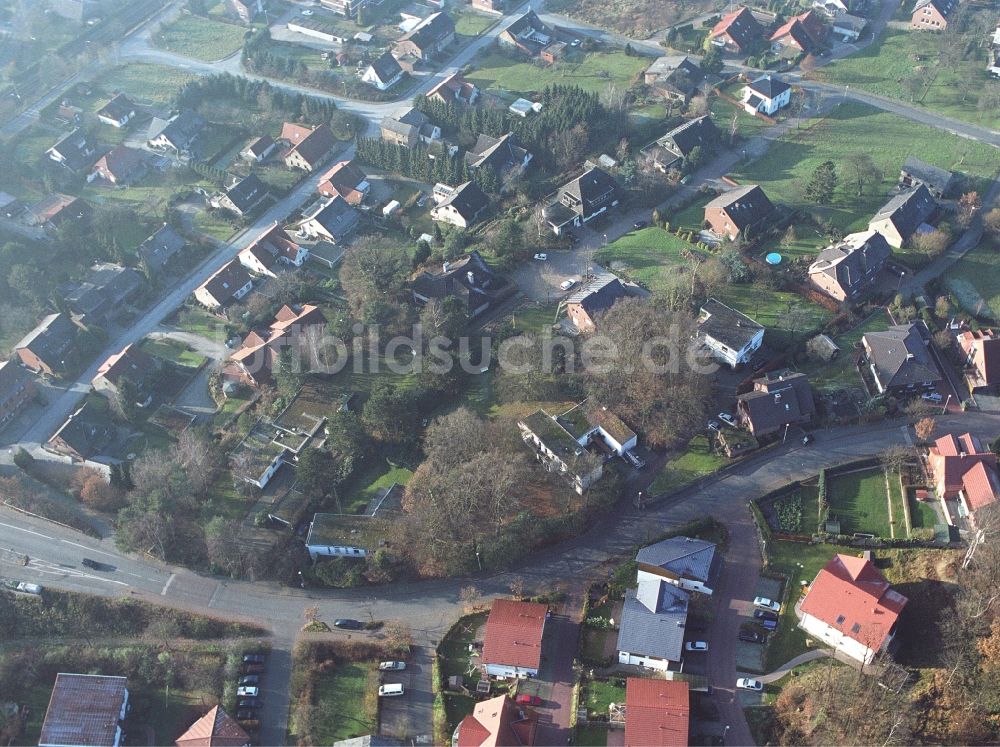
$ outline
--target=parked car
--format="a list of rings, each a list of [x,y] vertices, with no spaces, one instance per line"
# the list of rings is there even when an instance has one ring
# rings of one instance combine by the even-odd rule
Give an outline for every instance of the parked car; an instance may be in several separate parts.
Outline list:
[[[576,284],[576,280],[568,279],[563,281],[560,285],[560,289],[564,291],[568,290]]]
[[[265,655],[261,653],[244,653],[242,660],[244,664],[260,664],[264,663],[265,659]]]
[[[778,622],[779,618],[778,615],[773,611],[762,609],[754,609],[753,616],[757,621],[762,620]]]
[[[237,720],[253,720],[256,716],[256,711],[249,709],[238,709],[236,715]]]
[[[538,261],[547,261],[548,258],[546,253],[537,253],[535,254],[534,255],[534,259]]]
[[[517,696],[516,703],[520,705],[537,706],[542,705],[542,700],[539,696],[530,694],[522,694]]]
[[[363,624],[359,621],[351,619],[338,619],[334,621],[334,627],[341,629],[354,630],[360,630],[364,628]]]
[[[707,425],[708,428],[717,432],[720,431],[721,427],[720,423],[715,420],[710,420]]]
[[[646,462],[632,452],[630,451],[626,451],[623,456],[631,465],[637,469],[641,469],[645,466]]]
[[[930,392],[922,394],[922,400],[929,401],[938,403],[943,400],[943,396],[937,392]]]
[[[690,641],[685,644],[685,650],[691,652],[706,652],[708,649],[708,643],[704,641]]]
[[[633,226],[635,230],[638,230],[643,228],[647,226],[647,222],[643,220],[639,220],[634,222]]]
[[[237,690],[237,697],[257,697],[259,694],[259,687],[255,686],[240,686]]]
[[[580,46],[581,42],[581,40],[577,38],[576,38],[571,41],[570,46],[572,47],[576,47]]]
[[[260,679],[259,675],[253,674],[240,677],[238,684],[242,686],[254,685],[259,685],[259,681]]]
[[[766,634],[747,628],[741,628],[738,635],[739,640],[747,642],[764,644],[766,641]]]
[[[96,570],[100,570],[102,567],[101,563],[98,562],[89,558],[83,558],[81,562],[83,566]]]
[[[251,697],[247,698],[241,698],[238,702],[238,708],[245,709],[256,709],[261,707],[262,703],[261,699],[258,697]]]
[[[809,445],[815,441],[815,437],[811,434],[805,434],[801,441],[803,445]]]
[[[252,663],[248,664],[244,664],[242,668],[242,672],[244,675],[261,674],[264,672],[265,668],[263,664],[259,663]]]
[[[717,416],[717,418],[732,427],[737,427],[737,422],[735,418],[730,414],[726,412],[720,412]]]
[[[766,597],[759,596],[754,598],[753,603],[755,607],[772,611],[776,613],[780,611],[781,607],[779,603]]]
[[[752,678],[748,678],[739,678],[736,684],[737,688],[755,691],[763,691],[763,684],[758,680]]]
[[[778,626],[778,622],[771,620],[761,620],[756,623],[761,626],[768,631],[772,631],[776,630]]]
[[[406,663],[402,661],[384,661],[379,663],[379,670],[384,671],[401,671],[406,669]]]
[[[314,11],[310,9],[306,9],[301,11],[301,15],[306,17],[314,15]]]
[[[402,696],[404,693],[403,685],[399,684],[387,684],[379,687],[378,690],[378,695],[381,697],[385,697]]]

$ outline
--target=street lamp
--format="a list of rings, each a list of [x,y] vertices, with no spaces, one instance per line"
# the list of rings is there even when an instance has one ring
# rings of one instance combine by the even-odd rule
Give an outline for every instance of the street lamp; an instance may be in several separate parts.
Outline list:
[[[604,234],[603,236],[604,248],[605,246],[606,248],[608,239],[607,234]]]
[[[483,571],[482,567],[480,555],[480,553],[477,549],[476,553],[477,563],[480,571]]]
[[[951,394],[948,394],[944,405],[942,410],[942,414],[945,414],[946,412],[952,396]]]
[[[724,728],[724,732],[722,737],[723,739],[724,744],[729,730],[731,727],[728,723]]]
[[[897,287],[897,292],[901,288],[901,284],[904,276],[905,276],[905,271],[900,271],[899,279]]]

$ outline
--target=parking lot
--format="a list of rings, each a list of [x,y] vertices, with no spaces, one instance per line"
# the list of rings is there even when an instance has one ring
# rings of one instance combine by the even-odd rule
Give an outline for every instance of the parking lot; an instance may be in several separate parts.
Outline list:
[[[410,657],[406,662],[407,668],[403,671],[388,671],[380,673],[380,684],[402,684],[405,694],[397,697],[383,697],[380,706],[380,734],[389,738],[407,739],[431,736],[425,732],[433,720],[433,707],[432,674],[433,651],[422,646],[414,649]]]

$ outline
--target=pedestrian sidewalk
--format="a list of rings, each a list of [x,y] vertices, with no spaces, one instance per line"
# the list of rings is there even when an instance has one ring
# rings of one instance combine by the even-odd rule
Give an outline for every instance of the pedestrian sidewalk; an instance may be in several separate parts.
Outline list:
[[[808,662],[831,656],[831,652],[825,649],[816,649],[797,656],[771,673],[754,677],[765,685],[779,680],[785,676],[792,670],[797,667]]]

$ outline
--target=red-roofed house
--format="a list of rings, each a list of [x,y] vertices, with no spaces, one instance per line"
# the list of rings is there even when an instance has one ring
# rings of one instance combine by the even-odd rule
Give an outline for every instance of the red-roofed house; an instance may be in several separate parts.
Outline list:
[[[496,599],[493,603],[486,625],[482,658],[483,665],[487,674],[494,677],[534,677],[538,675],[541,659],[542,638],[548,610],[545,604]]]
[[[274,277],[278,277],[274,269],[280,265],[301,267],[310,254],[309,250],[297,243],[276,222],[267,229],[253,242],[241,251],[238,256],[240,263],[252,273]]]
[[[156,359],[132,343],[106,359],[101,365],[91,383],[95,391],[110,399],[118,396],[123,380],[128,379],[135,387],[136,392],[140,398],[140,405],[148,404],[152,396],[147,390],[149,378],[159,370],[159,365]]]
[[[686,747],[688,743],[690,713],[689,690],[688,683],[684,681],[633,678],[629,677],[626,684],[626,704],[624,746],[629,747]]]
[[[250,738],[240,725],[219,706],[215,706],[202,717],[192,724],[190,728],[174,741],[177,747],[243,747],[251,744]]]
[[[994,386],[1000,383],[1000,337],[992,328],[978,331],[969,330],[959,333],[956,338],[965,358],[966,373],[966,380],[971,390]]]
[[[329,127],[325,123],[314,127],[310,127],[293,123],[285,122],[278,140],[286,142],[288,147],[283,156],[286,166],[291,169],[296,168],[309,172],[313,171],[323,163],[336,144],[336,139]]]
[[[827,34],[827,28],[813,11],[809,10],[804,13],[791,17],[771,35],[769,40],[773,51],[779,54],[786,51],[797,53],[814,51],[822,46]]]
[[[344,160],[338,162],[328,171],[320,177],[316,190],[325,197],[341,196],[349,205],[356,206],[361,204],[370,192],[371,187],[366,174],[350,160]]]
[[[742,5],[739,9],[723,16],[708,34],[712,44],[722,48],[727,52],[735,54],[745,53],[753,43],[757,39],[763,35],[764,29],[754,16],[748,7]]]
[[[887,649],[894,639],[898,617],[907,603],[907,598],[891,589],[889,584],[869,559],[839,553],[833,557],[816,576],[798,610],[800,618],[799,626],[824,643],[866,665],[879,653]]]
[[[532,711],[519,708],[508,696],[502,695],[476,704],[473,713],[462,720],[457,728],[453,742],[456,747],[512,747],[534,745],[537,717]]]
[[[302,356],[309,352],[315,354],[313,350],[320,343],[327,321],[317,306],[307,304],[296,310],[286,305],[281,308],[267,330],[251,331],[242,343],[241,348],[231,355],[232,365],[227,367],[223,373],[226,378],[239,381],[253,387],[271,380],[273,368],[284,350]]]
[[[973,514],[978,510],[996,501],[1000,495],[996,470],[997,456],[982,447],[980,441],[969,432],[957,437],[953,434],[948,434],[938,439],[928,452],[928,467],[934,478],[937,495],[944,505],[951,524],[956,519],[966,519],[974,525]],[[957,503],[957,518],[948,507],[948,500]]]
[[[478,88],[472,83],[466,80],[457,72],[448,76],[430,90],[426,95],[427,99],[435,100],[445,104],[453,102],[472,104],[476,101],[479,93]]]

